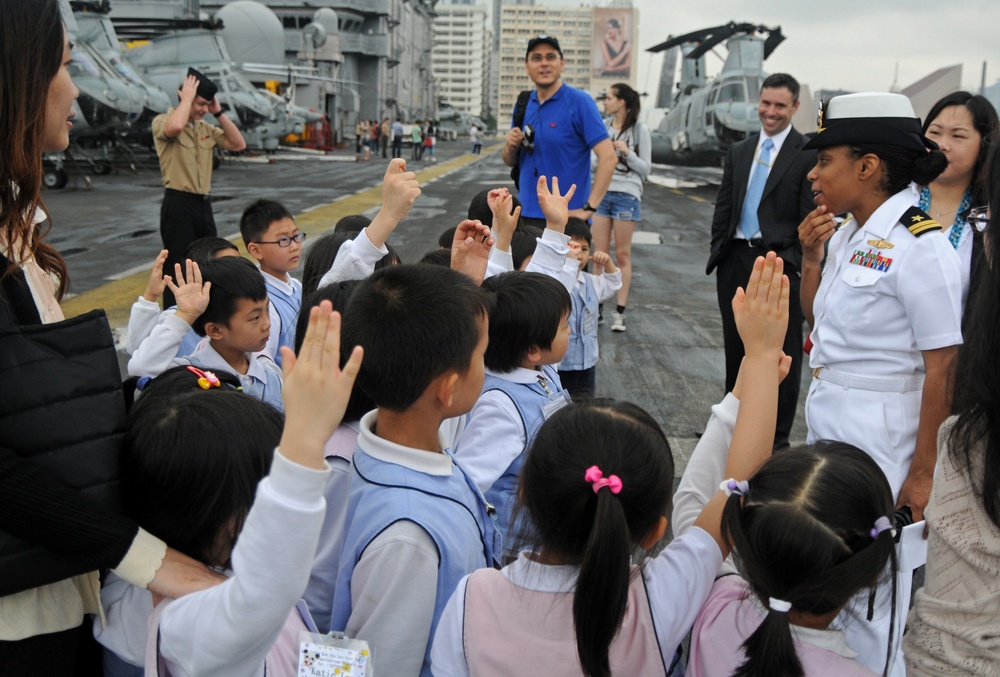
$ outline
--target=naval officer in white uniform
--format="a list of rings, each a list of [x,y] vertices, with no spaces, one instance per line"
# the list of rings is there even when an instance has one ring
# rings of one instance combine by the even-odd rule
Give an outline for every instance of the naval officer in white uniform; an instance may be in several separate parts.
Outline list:
[[[885,472],[900,506],[910,506],[915,521],[921,521],[930,493],[936,459],[936,433],[949,412],[948,370],[961,342],[961,261],[936,222],[918,208],[915,184],[926,185],[945,169],[948,160],[923,134],[908,98],[897,94],[861,93],[832,98],[821,115],[820,132],[804,147],[818,149],[818,162],[808,176],[818,206],[798,228],[803,247],[802,302],[804,313],[812,327],[810,363],[814,376],[806,403],[809,442],[827,438],[854,444],[872,456]],[[877,604],[872,619],[867,618],[868,603],[857,603],[856,615],[847,626],[849,646],[860,654],[858,659],[880,674],[885,666],[892,604]],[[909,599],[910,576],[900,575],[891,675],[903,675],[904,665],[898,648]],[[833,214],[849,213],[849,218],[836,229]],[[825,242],[830,244],[823,263]]]

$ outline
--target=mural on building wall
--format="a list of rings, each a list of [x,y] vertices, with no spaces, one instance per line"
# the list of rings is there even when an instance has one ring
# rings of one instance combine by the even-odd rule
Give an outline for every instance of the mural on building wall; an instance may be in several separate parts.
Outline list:
[[[594,13],[593,78],[598,79],[607,79],[633,81],[634,23],[633,9],[614,7],[612,8],[595,8]]]

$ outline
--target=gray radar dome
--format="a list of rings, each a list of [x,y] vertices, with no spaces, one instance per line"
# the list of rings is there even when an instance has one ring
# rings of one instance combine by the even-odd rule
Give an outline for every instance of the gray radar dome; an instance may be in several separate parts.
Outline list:
[[[253,63],[280,64],[284,63],[284,32],[281,21],[267,6],[252,0],[238,0],[225,5],[215,14],[215,18],[220,19],[223,23],[222,35],[231,59],[237,63]]]

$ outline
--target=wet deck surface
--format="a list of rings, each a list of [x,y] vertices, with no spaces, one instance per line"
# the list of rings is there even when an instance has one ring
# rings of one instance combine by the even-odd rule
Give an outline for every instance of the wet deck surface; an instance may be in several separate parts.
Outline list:
[[[721,326],[713,277],[705,276],[711,218],[717,186],[708,182],[722,172],[657,168],[644,190],[643,214],[633,246],[634,275],[627,314],[627,333],[612,333],[608,324],[600,328],[601,354],[597,384],[598,395],[632,400],[650,411],[670,437],[680,473],[714,404],[723,396],[724,368]],[[119,174],[90,177],[90,189],[79,174],[64,191],[47,191],[45,198],[54,222],[50,240],[65,253],[78,302],[108,307],[113,324],[120,323],[129,305],[144,287],[148,267],[161,247],[158,229],[162,189],[157,168],[150,160],[138,164],[138,174],[124,167]],[[269,164],[247,161],[227,163],[213,175],[214,212],[220,236],[237,234],[240,211],[252,200],[264,196],[284,202],[313,240],[350,209],[373,216],[378,207],[377,190],[387,162],[380,158],[367,162],[330,161],[288,155]],[[465,218],[470,197],[487,187],[510,186],[509,171],[494,153],[472,160],[463,141],[438,145],[438,162],[410,162],[422,176],[423,195],[390,239],[404,261],[413,262],[435,247],[439,233]],[[809,377],[805,369],[800,414],[792,435],[793,442],[805,440],[803,405]],[[102,292],[117,288],[117,295]]]

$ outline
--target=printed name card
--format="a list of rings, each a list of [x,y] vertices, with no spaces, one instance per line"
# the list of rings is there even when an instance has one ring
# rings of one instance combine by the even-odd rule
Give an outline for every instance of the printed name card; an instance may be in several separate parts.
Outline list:
[[[366,641],[354,640],[334,635],[325,635],[303,632],[299,634],[298,677],[372,677],[371,653]]]

